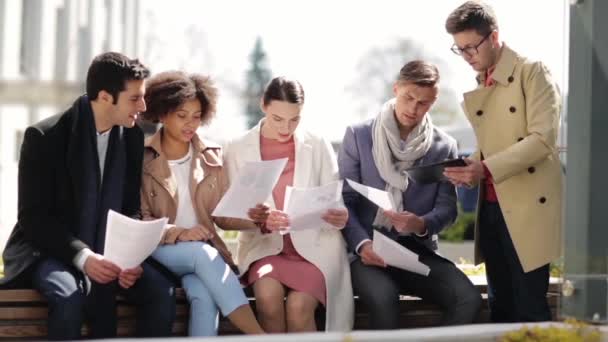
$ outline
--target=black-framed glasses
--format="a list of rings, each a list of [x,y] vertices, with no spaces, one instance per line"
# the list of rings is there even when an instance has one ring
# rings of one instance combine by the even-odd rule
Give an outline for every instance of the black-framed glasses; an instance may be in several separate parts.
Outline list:
[[[461,56],[464,54],[471,56],[478,54],[478,47],[482,45],[485,40],[491,35],[493,31],[491,31],[476,45],[463,48],[459,48],[456,44],[453,45],[450,50],[455,54]]]

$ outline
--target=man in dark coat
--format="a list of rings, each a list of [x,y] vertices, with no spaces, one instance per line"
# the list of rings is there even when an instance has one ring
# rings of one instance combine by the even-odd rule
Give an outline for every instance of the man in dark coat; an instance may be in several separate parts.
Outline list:
[[[128,216],[139,218],[140,192],[143,146],[143,133],[135,123],[137,116],[146,109],[144,99],[145,81],[150,71],[137,60],[130,59],[122,54],[109,52],[96,56],[89,68],[86,81],[87,94],[79,97],[67,111],[44,120],[28,128],[25,132],[19,163],[18,221],[4,251],[5,278],[0,282],[7,287],[34,287],[47,299],[49,307],[48,338],[64,340],[80,338],[83,319],[88,318],[91,338],[116,337],[117,327],[115,295],[122,293],[137,305],[137,334],[141,336],[170,336],[175,310],[172,281],[147,261],[132,269],[121,269],[103,257],[107,214],[110,209]]]

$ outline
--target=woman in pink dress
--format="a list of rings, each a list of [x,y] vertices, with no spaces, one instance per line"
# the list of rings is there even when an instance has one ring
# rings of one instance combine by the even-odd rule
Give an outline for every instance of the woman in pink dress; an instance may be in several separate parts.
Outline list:
[[[246,162],[287,158],[288,162],[275,186],[268,206],[260,205],[250,211],[250,218],[258,224],[259,229],[240,231],[237,261],[243,284],[253,286],[259,321],[266,332],[316,331],[315,310],[321,304],[326,310],[326,331],[346,331],[352,328],[353,302],[350,272],[345,243],[339,230],[345,226],[349,215],[345,208],[330,209],[322,217],[326,224],[316,229],[289,232],[289,216],[283,211],[285,188],[289,186],[302,188],[319,186],[338,180],[337,162],[331,145],[325,140],[308,132],[297,129],[304,102],[304,91],[298,81],[277,77],[267,85],[261,103],[261,108],[265,115],[258,125],[241,137],[231,142],[226,149],[226,164],[231,178],[237,177],[238,171]]]

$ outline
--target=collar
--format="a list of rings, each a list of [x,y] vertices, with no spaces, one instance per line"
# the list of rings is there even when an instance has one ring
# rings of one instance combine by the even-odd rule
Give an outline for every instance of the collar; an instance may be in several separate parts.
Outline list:
[[[516,65],[521,58],[516,52],[503,43],[503,44],[499,59],[497,63],[493,68],[493,72],[492,70],[491,73],[493,80],[498,83],[505,86],[509,84],[508,78],[513,75]],[[478,84],[483,85],[485,84],[486,76],[486,72],[485,70],[478,73],[477,77],[476,77]]]
[[[220,145],[211,141],[199,137],[197,132],[193,137],[191,143],[193,150],[193,157],[201,156],[203,160],[207,165],[216,167],[218,166],[222,166],[222,161],[220,153],[221,149]],[[161,147],[161,139],[163,128],[161,127],[155,134],[145,140],[144,146],[147,148],[152,149],[156,154],[161,156],[166,159]]]

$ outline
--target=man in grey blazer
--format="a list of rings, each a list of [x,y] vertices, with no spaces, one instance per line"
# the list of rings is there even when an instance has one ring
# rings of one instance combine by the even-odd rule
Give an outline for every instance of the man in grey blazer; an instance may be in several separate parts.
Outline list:
[[[400,327],[399,294],[415,295],[438,304],[443,310],[442,325],[469,324],[476,318],[481,304],[481,296],[467,277],[451,262],[435,253],[437,246],[437,234],[457,217],[456,193],[454,186],[448,180],[430,184],[418,184],[404,175],[405,170],[413,166],[441,161],[457,157],[456,141],[433,125],[427,113],[437,98],[439,74],[435,65],[421,61],[413,61],[403,66],[393,88],[395,97],[384,104],[376,118],[347,128],[338,160],[341,177],[372,187],[388,191],[392,196],[396,211],[384,211],[346,185],[343,191],[344,202],[349,212],[349,220],[342,232],[352,254],[351,267],[353,289],[370,311],[370,329],[396,329]],[[430,274],[425,276],[385,265],[385,261],[372,250],[372,238],[374,228],[421,256],[420,261],[430,267]]]

